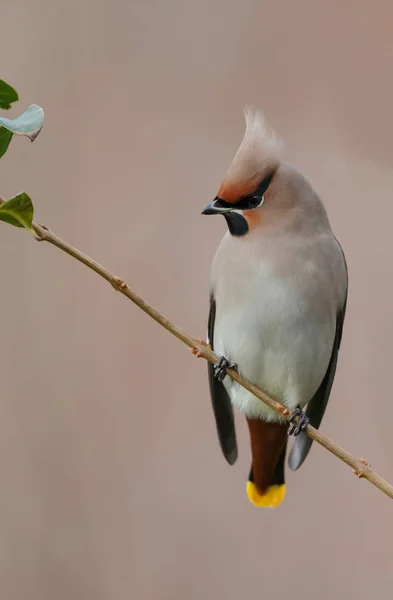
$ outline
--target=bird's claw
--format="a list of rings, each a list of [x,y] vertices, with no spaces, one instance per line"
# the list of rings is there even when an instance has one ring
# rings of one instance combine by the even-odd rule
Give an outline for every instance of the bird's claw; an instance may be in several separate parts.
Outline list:
[[[290,424],[288,428],[288,436],[292,435],[297,436],[306,428],[310,420],[306,413],[298,406],[292,413],[291,417],[288,420]],[[293,422],[296,417],[300,417],[299,418],[297,423]]]
[[[214,377],[218,379],[221,383],[225,377],[227,373],[226,372],[227,369],[233,369],[237,367],[236,363],[232,361],[230,361],[223,356],[221,356],[214,365],[213,367],[214,373]]]

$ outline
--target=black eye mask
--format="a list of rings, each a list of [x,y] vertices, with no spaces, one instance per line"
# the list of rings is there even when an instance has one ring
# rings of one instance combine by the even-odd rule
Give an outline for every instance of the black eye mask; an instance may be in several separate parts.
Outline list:
[[[272,173],[264,179],[252,193],[242,198],[236,203],[230,203],[225,201],[218,197],[215,198],[215,205],[220,208],[229,208],[241,210],[246,210],[255,209],[263,203],[263,197],[268,188],[273,177],[274,173]]]

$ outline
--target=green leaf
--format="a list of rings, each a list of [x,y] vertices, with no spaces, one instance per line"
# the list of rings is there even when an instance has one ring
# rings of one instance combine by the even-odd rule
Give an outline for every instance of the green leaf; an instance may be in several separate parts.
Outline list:
[[[0,127],[0,158],[5,154],[7,150],[13,135],[12,132],[11,132],[3,127]]]
[[[36,105],[30,105],[25,112],[18,117],[12,120],[0,117],[0,125],[4,127],[14,134],[27,136],[32,142],[38,135],[42,128],[44,117],[44,112],[42,108]]]
[[[14,88],[13,88],[3,80],[0,80],[0,109],[9,109],[12,103],[18,100],[18,95]]]
[[[0,221],[3,221],[17,227],[24,227],[34,234],[34,231],[32,227],[34,208],[30,198],[24,191],[0,205]]]

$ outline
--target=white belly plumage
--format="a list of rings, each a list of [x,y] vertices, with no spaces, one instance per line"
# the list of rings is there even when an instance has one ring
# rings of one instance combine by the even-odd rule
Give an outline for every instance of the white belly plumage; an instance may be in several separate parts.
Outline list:
[[[326,372],[331,356],[335,332],[335,316],[328,306],[314,305],[300,296],[298,287],[292,287],[291,283],[270,280],[263,291],[256,290],[246,297],[240,300],[219,287],[216,297],[216,316],[213,345],[216,353],[224,356],[237,364],[240,373],[290,409],[306,405],[318,388]],[[251,418],[261,418],[265,420],[278,420],[280,417],[254,396],[227,376],[224,383],[233,404],[241,411]],[[233,298],[235,302],[229,302],[227,298]]]
[[[225,235],[217,251],[212,268],[211,289],[216,305],[213,346],[216,353],[236,362],[240,373],[290,409],[306,406],[320,385],[325,375],[331,358],[335,335],[337,312],[344,304],[346,293],[346,271],[342,251],[329,230],[325,234],[317,233],[306,237],[292,236],[254,236],[244,240]],[[280,420],[279,416],[229,377],[225,377],[224,383],[233,404],[248,416],[265,420]]]

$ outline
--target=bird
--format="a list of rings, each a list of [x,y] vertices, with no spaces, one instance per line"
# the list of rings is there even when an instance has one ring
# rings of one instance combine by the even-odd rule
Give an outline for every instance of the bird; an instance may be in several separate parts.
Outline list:
[[[310,450],[312,441],[304,431],[308,424],[318,429],[326,409],[335,375],[347,303],[348,277],[347,264],[341,245],[333,234],[324,204],[309,179],[297,169],[282,160],[284,144],[267,122],[262,111],[247,106],[244,110],[245,120],[245,133],[214,198],[202,211],[202,215],[224,215],[227,230],[214,256],[210,278],[210,307],[208,321],[207,342],[219,358],[215,364],[208,363],[209,388],[219,442],[225,458],[230,465],[236,462],[238,454],[234,417],[234,407],[247,418],[251,450],[251,466],[246,485],[247,497],[257,507],[278,507],[286,495],[285,463],[289,434],[295,438],[288,460],[289,467],[295,471],[302,465]],[[291,411],[290,423],[237,383],[226,372],[233,368]]]

